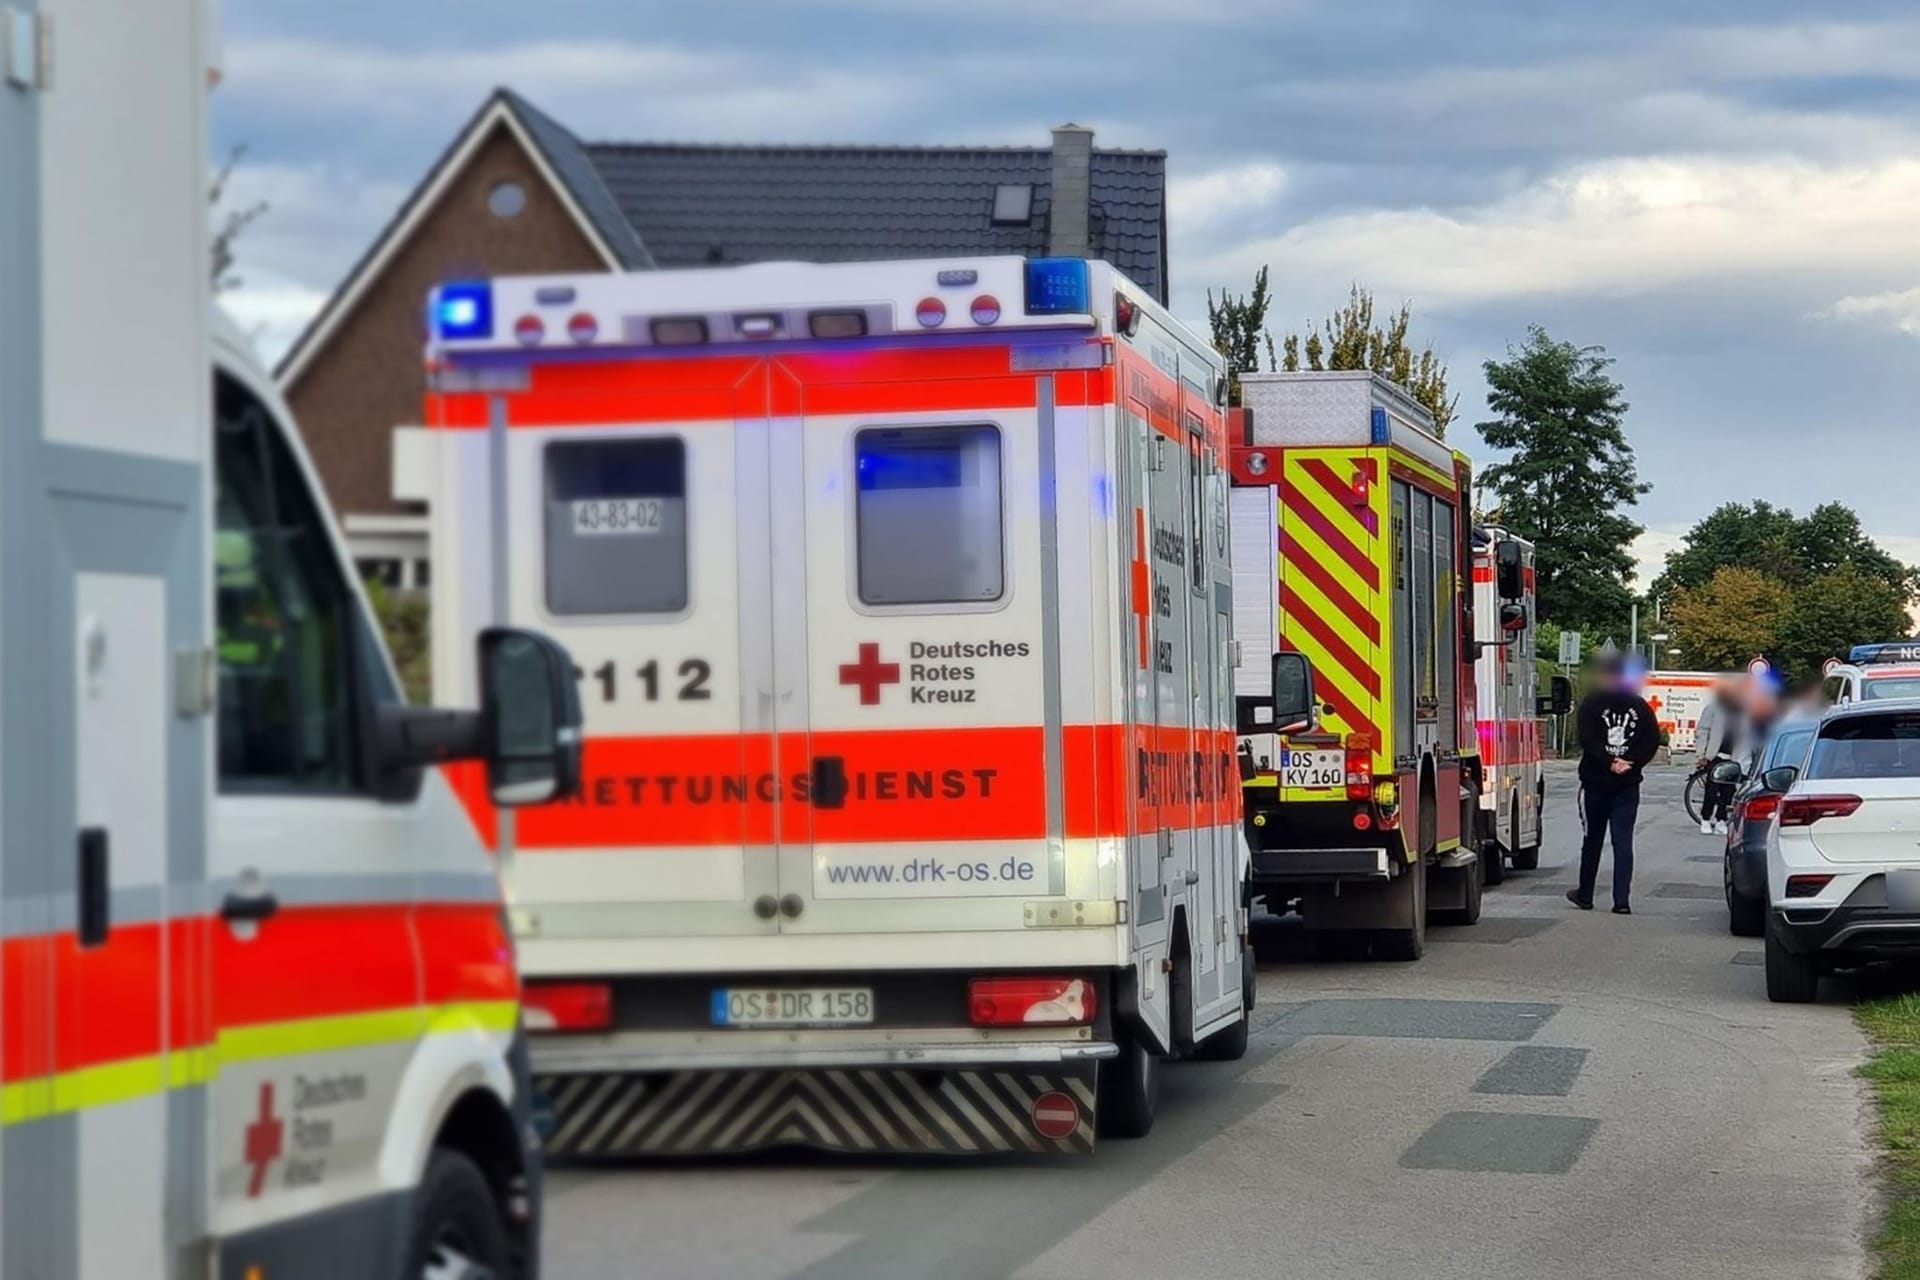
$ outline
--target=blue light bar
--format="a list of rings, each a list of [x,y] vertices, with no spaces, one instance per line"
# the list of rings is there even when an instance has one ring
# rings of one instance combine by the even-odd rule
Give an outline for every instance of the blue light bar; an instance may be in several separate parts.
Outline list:
[[[1087,261],[1077,258],[1041,258],[1028,260],[1025,265],[1025,310],[1030,315],[1091,314],[1090,275]]]
[[[1916,640],[1857,645],[1850,651],[1849,662],[1854,665],[1862,665],[1896,663],[1920,663],[1920,638]]]
[[[434,330],[441,339],[484,339],[493,336],[493,311],[490,285],[486,282],[456,282],[441,285],[433,294],[432,309]]]

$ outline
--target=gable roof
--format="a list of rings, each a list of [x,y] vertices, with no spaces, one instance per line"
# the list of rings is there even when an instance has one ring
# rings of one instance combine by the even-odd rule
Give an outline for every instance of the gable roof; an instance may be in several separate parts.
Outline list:
[[[606,186],[662,268],[785,259],[822,262],[987,253],[1043,255],[1048,247],[1047,211],[1051,200],[1051,151],[1046,148],[743,146],[591,143],[584,148]],[[1093,251],[1157,297],[1165,297],[1165,152],[1095,149],[1091,162]],[[1033,186],[1032,215],[1024,225],[993,225],[994,190],[1002,183]]]
[[[1046,255],[1053,152],[1043,147],[796,146],[586,143],[517,93],[503,87],[493,92],[439,158],[280,361],[275,376],[284,387],[295,380],[497,126],[509,128],[611,271],[777,260],[827,262],[979,254]],[[1168,301],[1165,151],[1095,149],[1090,162],[1092,250],[1163,302]],[[1031,185],[1030,217],[1018,225],[996,225],[992,218],[996,188],[1006,183]]]

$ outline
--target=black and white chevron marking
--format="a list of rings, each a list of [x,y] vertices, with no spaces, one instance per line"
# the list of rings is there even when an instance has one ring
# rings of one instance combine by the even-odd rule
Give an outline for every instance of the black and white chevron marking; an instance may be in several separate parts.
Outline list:
[[[891,1070],[688,1071],[644,1074],[586,1073],[535,1076],[535,1091],[550,1122],[545,1149],[553,1157],[696,1155],[798,1145],[842,1152],[932,1152],[958,1154],[1020,1152],[1090,1152],[1095,1144],[1093,1075],[986,1069],[927,1073]],[[1033,1119],[1036,1100],[1053,1093],[1065,1094],[1078,1104],[1079,1122],[1062,1139],[1043,1136]],[[1057,1124],[1063,1109],[1054,1099],[1042,1111]]]

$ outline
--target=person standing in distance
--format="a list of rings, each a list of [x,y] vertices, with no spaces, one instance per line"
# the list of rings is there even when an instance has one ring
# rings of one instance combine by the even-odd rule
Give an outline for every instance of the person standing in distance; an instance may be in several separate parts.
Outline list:
[[[1603,840],[1611,833],[1613,872],[1613,913],[1629,915],[1633,862],[1633,835],[1639,804],[1643,768],[1659,750],[1659,734],[1653,710],[1640,695],[1640,674],[1617,654],[1604,654],[1596,663],[1596,685],[1578,707],[1576,722],[1581,754],[1579,769],[1584,836],[1578,887],[1567,892],[1568,901],[1582,910],[1592,910]]]

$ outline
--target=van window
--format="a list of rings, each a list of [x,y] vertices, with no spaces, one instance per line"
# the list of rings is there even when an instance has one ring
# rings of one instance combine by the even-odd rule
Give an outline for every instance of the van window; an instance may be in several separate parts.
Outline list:
[[[991,602],[1004,592],[1001,445],[999,429],[987,424],[925,427],[863,429],[855,435],[858,589],[860,601],[871,606]]]
[[[216,386],[215,601],[219,707],[219,775],[223,790],[286,789],[341,791],[357,785],[356,724],[353,708],[354,601],[329,542],[326,527],[289,450],[258,400],[241,386],[222,377]]]
[[[678,437],[557,442],[544,449],[546,599],[548,610],[557,615],[676,613],[688,607],[689,569],[685,445]]]

